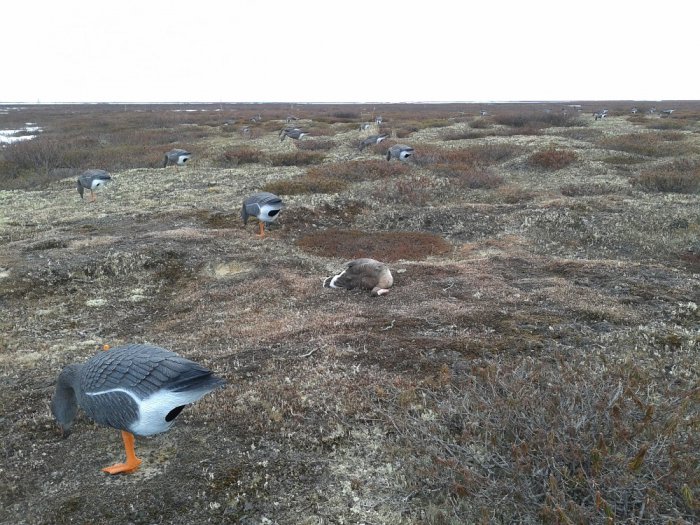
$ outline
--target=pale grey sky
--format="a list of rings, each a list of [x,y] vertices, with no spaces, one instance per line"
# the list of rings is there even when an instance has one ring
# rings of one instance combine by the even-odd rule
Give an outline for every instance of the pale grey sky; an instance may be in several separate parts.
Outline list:
[[[699,7],[687,0],[652,2],[620,0],[589,0],[585,2],[561,0],[433,0],[415,1],[193,0],[47,1],[26,0],[3,3],[3,45],[0,102],[284,102],[517,101],[521,100],[700,99],[697,28]]]

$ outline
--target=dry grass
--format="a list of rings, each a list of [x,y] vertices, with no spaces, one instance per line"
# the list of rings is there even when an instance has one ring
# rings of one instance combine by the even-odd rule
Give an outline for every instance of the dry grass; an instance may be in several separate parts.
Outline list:
[[[495,104],[479,119],[480,104],[345,105],[227,104],[208,106],[26,106],[0,115],[7,129],[35,121],[44,131],[31,146],[0,148],[0,396],[1,414],[0,522],[17,524],[108,523],[379,523],[389,525],[584,523],[695,524],[700,522],[698,319],[700,203],[697,185],[700,103],[677,102],[673,118],[629,118],[629,103],[609,101],[610,117],[594,123],[589,114],[604,104],[582,102],[585,121],[561,119],[561,104]],[[154,342],[205,364],[228,381],[228,386],[185,410],[170,433],[136,440],[143,468],[131,476],[106,477],[99,469],[123,455],[119,434],[80,417],[70,438],[61,441],[47,406],[59,370],[67,363],[85,360],[107,342],[113,346],[128,342]],[[389,261],[396,283],[385,297],[322,288],[323,279],[341,269],[343,261],[363,255]],[[264,188],[284,194],[285,208],[263,241],[242,225],[238,210],[244,196]],[[417,155],[409,163],[385,162],[389,141],[358,153],[359,124],[383,115],[383,128],[409,134]],[[92,204],[79,199],[73,178],[84,166],[107,168],[115,179]],[[534,153],[550,150],[576,156],[566,169],[544,171],[527,163]],[[193,150],[196,158],[186,169],[159,169],[163,152],[175,145]],[[315,137],[281,144],[277,135],[292,112]],[[480,134],[464,145],[446,138],[461,133]],[[253,128],[250,137],[237,132],[247,124]],[[271,166],[273,157],[289,165]]]

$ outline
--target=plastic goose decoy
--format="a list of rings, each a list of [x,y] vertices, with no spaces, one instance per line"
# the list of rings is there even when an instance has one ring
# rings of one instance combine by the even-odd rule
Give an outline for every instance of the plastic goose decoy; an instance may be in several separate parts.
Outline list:
[[[381,134],[379,135],[371,135],[365,139],[360,143],[359,150],[362,151],[365,147],[373,145],[378,144],[389,136],[388,134]]]
[[[245,199],[242,206],[241,216],[245,227],[249,217],[253,216],[257,218],[259,222],[259,235],[261,238],[265,237],[265,225],[274,222],[277,218],[283,206],[281,198],[269,192],[260,192],[252,195]]]
[[[98,169],[87,169],[77,180],[77,189],[80,195],[81,199],[84,198],[84,190],[86,189],[90,190],[90,202],[96,202],[94,191],[105,186],[112,180],[107,171]]]
[[[389,289],[393,284],[393,277],[389,268],[386,264],[370,258],[360,258],[347,263],[344,271],[337,275],[327,278],[322,285],[329,288],[338,288],[353,289],[358,288],[371,290],[371,296],[381,296],[389,293]]]
[[[133,344],[110,349],[105,345],[107,351],[101,352],[83,364],[72,364],[65,367],[58,377],[55,393],[51,402],[51,410],[66,438],[70,433],[79,406],[96,423],[121,430],[126,452],[126,461],[101,470],[111,474],[135,472],[141,463],[134,450],[134,435],[147,436],[167,431],[185,406],[196,401],[213,390],[225,384],[224,380],[213,376],[212,372],[198,364],[163,348],[146,344]]]
[[[391,158],[395,158],[403,161],[407,159],[414,154],[414,148],[406,145],[401,144],[397,144],[390,147],[387,153],[387,161],[391,161]]]
[[[186,150],[180,149],[173,149],[165,154],[164,159],[163,167],[165,167],[169,164],[174,164],[180,166],[185,165],[191,158],[192,154]]]
[[[310,134],[298,128],[283,128],[280,132],[280,142],[284,140],[287,137],[298,140],[305,136]]]

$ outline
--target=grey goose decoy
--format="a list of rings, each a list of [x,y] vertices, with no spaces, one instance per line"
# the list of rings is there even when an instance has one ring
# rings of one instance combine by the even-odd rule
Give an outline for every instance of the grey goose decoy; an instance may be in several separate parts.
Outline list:
[[[298,140],[305,136],[309,134],[309,133],[302,130],[298,128],[283,128],[280,132],[279,137],[280,135],[280,141],[283,141],[287,137]]]
[[[77,189],[80,195],[81,199],[84,198],[84,190],[90,190],[91,202],[95,202],[96,200],[94,193],[95,190],[100,189],[107,185],[112,180],[111,177],[107,171],[99,169],[88,169],[80,175],[77,181]]]
[[[184,165],[191,159],[192,155],[191,153],[185,150],[181,149],[173,149],[165,154],[164,159],[163,167],[165,167],[169,164],[173,164],[179,166]]]
[[[241,216],[244,226],[246,225],[249,217],[253,216],[257,218],[259,222],[259,237],[265,237],[265,225],[275,221],[283,207],[283,203],[280,197],[274,194],[267,192],[260,192],[247,197],[244,201],[242,207]]]
[[[362,151],[365,147],[377,144],[386,139],[390,135],[386,134],[381,134],[377,135],[371,135],[366,138],[361,142],[359,146],[359,150]]]
[[[393,277],[389,268],[386,264],[370,258],[361,258],[350,261],[346,264],[346,268],[339,274],[329,277],[324,281],[323,286],[330,288],[337,288],[354,289],[358,288],[371,290],[371,296],[381,296],[389,293],[389,289],[393,284]]]
[[[101,470],[111,474],[134,472],[142,462],[134,453],[134,435],[147,436],[167,431],[185,406],[196,401],[213,390],[225,384],[224,380],[214,376],[211,371],[200,365],[163,348],[147,344],[130,344],[101,352],[82,364],[69,364],[59,375],[54,395],[51,401],[51,411],[66,437],[70,434],[75,416],[80,407],[90,419],[99,424],[121,430],[126,452],[126,461]]]
[[[407,159],[412,156],[414,152],[414,148],[403,144],[397,144],[390,147],[387,153],[387,161],[391,161],[391,158],[395,158],[403,161]]]

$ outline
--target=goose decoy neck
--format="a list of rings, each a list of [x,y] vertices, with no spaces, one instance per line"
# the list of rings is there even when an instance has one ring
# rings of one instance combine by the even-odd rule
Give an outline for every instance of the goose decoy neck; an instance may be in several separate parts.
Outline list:
[[[65,367],[59,376],[57,383],[55,392],[51,402],[51,411],[53,415],[60,427],[64,438],[70,435],[74,418],[75,418],[78,408],[76,393],[78,386],[80,365],[74,364]]]

